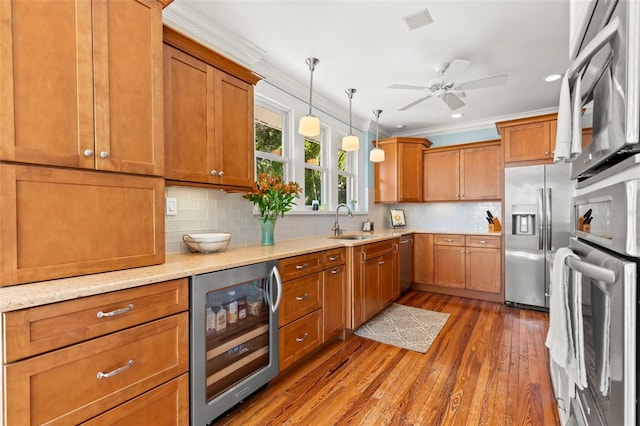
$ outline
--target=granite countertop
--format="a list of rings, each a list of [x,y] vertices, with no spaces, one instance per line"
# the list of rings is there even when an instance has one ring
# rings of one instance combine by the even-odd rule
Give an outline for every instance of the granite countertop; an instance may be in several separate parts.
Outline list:
[[[163,264],[81,276],[5,287],[0,288],[0,313],[37,306],[124,289],[226,269],[318,251],[341,247],[355,246],[414,233],[464,234],[469,235],[500,235],[500,233],[450,232],[403,229],[389,230],[382,229],[371,233],[348,233],[367,235],[367,240],[344,240],[322,236],[280,241],[272,246],[253,245],[239,246],[232,246],[223,252],[206,254],[192,253],[168,254]]]

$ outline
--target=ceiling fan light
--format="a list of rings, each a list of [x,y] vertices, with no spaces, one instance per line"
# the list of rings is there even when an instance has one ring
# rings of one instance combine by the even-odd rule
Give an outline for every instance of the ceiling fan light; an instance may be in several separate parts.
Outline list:
[[[372,162],[383,162],[385,159],[385,151],[379,148],[373,148],[370,152],[369,160]]]
[[[359,148],[359,139],[357,136],[351,135],[347,135],[349,136],[345,136],[342,140],[342,150],[345,151],[357,151]]]
[[[451,113],[451,118],[454,118],[455,119],[463,117],[464,114],[460,113],[453,113],[452,115]]]
[[[544,79],[545,82],[551,82],[559,80],[562,76],[563,75],[557,74],[553,74],[546,76]]]
[[[300,118],[298,133],[306,137],[314,137],[320,135],[320,122],[318,118],[312,115],[307,115]]]

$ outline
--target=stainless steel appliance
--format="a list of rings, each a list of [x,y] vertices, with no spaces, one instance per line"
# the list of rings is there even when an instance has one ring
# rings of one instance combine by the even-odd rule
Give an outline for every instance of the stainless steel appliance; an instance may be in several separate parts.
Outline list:
[[[567,72],[572,89],[579,78],[581,82],[582,106],[593,100],[593,140],[572,164],[572,178],[583,179],[593,175],[632,154],[640,151],[639,137],[640,105],[640,2],[623,0],[592,0],[588,5],[587,23],[581,36],[576,56]]]
[[[277,266],[277,261],[273,261],[193,276],[191,282],[190,374],[191,424],[206,425],[274,378],[279,373],[278,328],[278,307],[282,293],[282,285]]]
[[[583,356],[588,386],[584,389],[576,388],[576,397],[570,403],[572,416],[578,425],[635,425],[638,417],[636,401],[637,389],[636,343],[637,339],[637,290],[636,286],[638,271],[637,259],[630,259],[602,249],[595,245],[584,242],[572,237],[569,246],[580,259],[568,259],[567,265],[570,269],[580,272],[582,277],[580,283],[582,319],[581,326],[583,337]],[[558,406],[562,409],[568,405],[564,401]],[[579,290],[571,286],[568,294]]]
[[[550,278],[546,257],[547,253],[568,245],[570,234],[570,222],[571,200],[574,193],[573,184],[570,180],[570,169],[568,164],[561,164],[515,167],[505,168],[505,228],[505,299],[508,304],[537,308],[548,309],[549,305],[548,297]]]
[[[408,290],[411,286],[413,282],[413,245],[414,241],[412,235],[405,235],[400,238],[400,279],[401,292]]]

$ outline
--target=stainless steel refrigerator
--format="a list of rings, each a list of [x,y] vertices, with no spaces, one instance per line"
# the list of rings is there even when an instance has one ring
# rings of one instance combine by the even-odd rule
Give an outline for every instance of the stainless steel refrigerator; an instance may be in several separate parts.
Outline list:
[[[516,167],[505,168],[505,228],[505,302],[518,306],[548,309],[549,299],[550,269],[547,262],[547,253],[552,253],[561,247],[565,247],[569,245],[571,203],[574,193],[575,181],[570,181],[570,165],[565,163]]]

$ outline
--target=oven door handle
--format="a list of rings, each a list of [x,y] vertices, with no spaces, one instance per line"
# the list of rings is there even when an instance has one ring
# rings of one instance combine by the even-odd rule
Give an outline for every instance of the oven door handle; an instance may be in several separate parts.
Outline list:
[[[617,41],[616,36],[619,36],[620,26],[620,22],[619,17],[615,17],[588,43],[572,63],[567,72],[570,81],[575,80],[594,55],[598,53],[605,45],[613,41]]]
[[[611,285],[615,284],[616,280],[616,275],[614,271],[587,262],[574,257],[567,257],[565,263],[569,268],[578,272],[585,276],[605,283]]]

